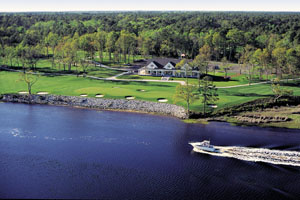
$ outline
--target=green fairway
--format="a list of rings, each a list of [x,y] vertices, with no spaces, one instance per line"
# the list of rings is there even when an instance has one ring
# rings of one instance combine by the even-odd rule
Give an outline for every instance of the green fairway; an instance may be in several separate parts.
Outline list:
[[[51,94],[78,96],[82,94],[86,94],[90,97],[95,97],[96,94],[104,94],[106,98],[123,99],[127,96],[133,96],[140,100],[152,101],[157,102],[157,98],[164,98],[168,99],[168,103],[173,103],[173,96],[176,89],[177,83],[142,82],[112,81],[103,81],[73,76],[61,76],[51,77],[41,76],[38,82],[33,87],[33,93],[42,92],[48,92]],[[257,85],[233,88],[219,89],[218,92],[220,100],[216,103],[219,109],[226,107],[229,107],[247,102],[256,99],[271,96],[272,92],[270,84],[260,84],[262,85]],[[0,93],[16,93],[20,91],[26,91],[26,87],[25,83],[21,81],[17,81],[19,78],[19,73],[9,72],[0,72]],[[191,105],[191,109],[198,112],[202,110],[202,105],[199,99]],[[300,88],[295,85],[288,86],[283,86],[283,88],[293,89],[295,95],[300,95]],[[181,105],[185,106],[185,103],[182,102],[177,105]],[[143,92],[139,90],[146,90]]]
[[[214,83],[216,86],[217,87],[223,87],[241,85],[248,84],[248,80],[246,76],[247,75],[240,75],[236,76],[234,73],[235,76],[229,81],[214,81]],[[161,80],[161,77],[149,76],[131,75],[122,75],[124,76],[119,76],[118,79],[123,79],[140,80],[144,79],[153,80]],[[198,79],[196,78],[190,78],[188,79],[189,83],[196,85],[198,84]],[[175,78],[172,77],[168,80],[182,81],[186,81],[186,78]],[[221,76],[225,75],[222,73],[216,73],[216,74],[216,75]],[[259,81],[259,80],[253,80],[252,83],[260,82]]]
[[[42,59],[38,61],[35,71],[46,73],[57,73],[70,74],[83,73],[83,71],[82,67],[78,67],[72,66],[70,71],[69,72],[67,66],[65,66],[65,70],[62,65],[60,66],[56,65],[55,67],[52,67],[51,59]],[[88,68],[86,70],[87,75],[93,76],[101,78],[106,78],[114,76],[118,74],[122,73],[122,71],[98,67],[92,64],[90,64]],[[20,63],[13,62],[12,65],[13,65],[12,69],[16,69],[20,68]]]
[[[51,77],[41,76],[37,83],[33,87],[33,94],[42,91],[48,92],[51,94],[78,96],[81,94],[88,94],[89,97],[95,97],[96,94],[104,94],[106,98],[123,98],[126,96],[132,96],[136,97],[136,99],[152,101],[157,101],[157,98],[167,98],[171,104],[173,102],[172,98],[177,84],[173,83],[164,83],[142,82],[126,82],[122,81],[118,82],[114,81],[103,81],[73,76],[61,76]],[[21,81],[17,81],[19,78],[19,73],[7,72],[0,72],[0,93],[16,93],[20,91],[26,91],[26,87],[25,83]],[[138,90],[146,90],[143,92]]]
[[[123,72],[123,71],[108,69],[107,68],[95,67],[93,66],[88,69],[87,75],[92,76],[93,76],[101,78],[106,78],[114,76],[119,74]]]
[[[269,97],[273,95],[272,89],[270,84],[259,84],[261,85],[256,85],[241,87],[234,88],[220,89],[219,88],[218,93],[220,97],[220,101],[217,102],[219,108],[229,107],[235,105],[241,104],[246,102],[260,98]],[[294,91],[294,95],[299,96],[300,94],[300,87],[292,86],[283,86],[281,87],[287,89],[291,89]]]
[[[118,79],[124,79],[139,80],[145,79],[152,80],[161,80],[162,77],[148,76],[132,75],[121,75],[123,76],[119,76]]]

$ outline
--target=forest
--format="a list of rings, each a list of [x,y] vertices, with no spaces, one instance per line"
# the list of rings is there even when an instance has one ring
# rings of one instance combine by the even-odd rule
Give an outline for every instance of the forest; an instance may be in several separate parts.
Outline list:
[[[109,56],[109,61],[117,63],[128,63],[138,55],[146,58],[150,56],[179,58],[184,53],[188,59],[196,59],[195,63],[201,64],[201,62],[212,61],[232,62],[247,65],[261,72],[271,72],[291,74],[296,74],[300,68],[300,13],[274,13],[252,12],[86,12],[75,12],[59,13],[0,13],[0,53],[1,61],[7,65],[29,66],[34,69],[39,59],[46,58],[50,59],[53,67],[63,65],[64,69],[71,69],[72,64],[86,66],[85,61],[98,58],[103,62],[104,54]]]

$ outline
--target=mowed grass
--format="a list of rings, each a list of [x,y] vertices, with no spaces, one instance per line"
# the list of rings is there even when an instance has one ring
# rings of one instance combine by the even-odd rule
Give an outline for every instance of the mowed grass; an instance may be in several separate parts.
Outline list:
[[[71,71],[68,71],[68,67],[66,66],[64,71],[63,65],[60,66],[56,64],[56,66],[54,67],[52,67],[51,58],[49,59],[42,59],[38,61],[36,71],[44,73],[62,73],[66,74],[70,73],[71,74],[82,73],[83,71],[82,67],[77,67],[73,66],[71,67]],[[87,75],[93,76],[101,78],[106,78],[114,76],[118,74],[122,73],[122,71],[118,70],[109,69],[96,66],[92,64],[90,64],[90,65],[87,69]],[[13,66],[15,67],[11,67],[17,69],[17,67],[21,66],[21,64],[16,63],[14,59]],[[8,66],[8,63],[4,63],[7,64]]]
[[[220,108],[229,107],[247,102],[253,100],[260,98],[269,97],[274,95],[272,91],[271,84],[262,84],[258,85],[254,85],[242,87],[232,88],[222,89],[218,89],[218,93],[221,100],[217,102],[217,104]],[[284,83],[282,87],[282,89],[286,89],[293,90],[295,96],[300,96],[300,87],[295,85],[291,86],[284,86]]]
[[[217,87],[225,87],[230,86],[243,85],[248,84],[248,80],[246,75],[242,74],[243,75],[238,75],[231,73],[232,77],[230,81],[214,81],[214,83],[216,86]],[[149,76],[131,75],[121,75],[123,76],[119,76],[118,79],[122,79],[139,80],[145,79],[152,80],[161,80],[161,77]],[[199,82],[197,78],[189,78],[188,80],[190,84],[198,85],[198,81]],[[173,81],[171,80],[180,81],[186,81],[186,78],[178,78],[172,77],[168,80]],[[224,76],[224,73],[216,73],[216,76]],[[260,82],[260,81],[256,79],[257,80],[253,80],[252,83]]]
[[[138,100],[143,100],[157,102],[157,98],[164,98],[168,99],[168,103],[174,103],[173,97],[176,89],[177,83],[142,82],[112,81],[93,80],[87,78],[72,76],[59,76],[51,77],[41,76],[37,83],[32,87],[33,93],[42,92],[48,92],[52,94],[74,96],[78,96],[82,94],[86,94],[90,97],[95,97],[96,94],[105,94],[104,98],[123,99],[127,96],[134,96]],[[220,100],[216,103],[219,109],[226,107],[229,107],[247,102],[255,99],[267,97],[273,95],[270,84],[260,84],[262,85],[257,85],[234,88],[218,89],[218,92]],[[0,72],[0,93],[16,93],[22,91],[26,91],[26,84],[22,81],[17,81],[19,79],[19,73],[11,72]],[[202,111],[203,105],[200,100],[196,100],[191,106],[191,110],[198,112]],[[300,87],[292,84],[289,86],[282,86],[282,88],[291,89],[294,91],[294,95],[300,96]],[[186,106],[184,102],[180,102],[178,105]],[[139,90],[146,90],[143,92]]]
[[[41,92],[49,92],[50,94],[65,95],[74,96],[78,96],[82,94],[86,94],[90,97],[95,97],[96,94],[104,94],[105,98],[120,99],[124,99],[125,96],[133,96],[140,100],[154,101],[156,102],[158,98],[167,98],[171,104],[173,101],[173,95],[175,91],[177,84],[173,83],[165,83],[143,82],[108,81],[96,80],[81,77],[71,76],[57,76],[53,77],[41,76],[36,84],[32,88],[33,93]],[[26,85],[23,81],[18,81],[20,78],[19,73],[11,72],[0,72],[0,93],[15,93],[27,90]],[[146,90],[143,92],[138,90]]]
[[[93,66],[88,69],[88,71],[87,75],[92,76],[98,77],[101,78],[108,78],[119,74],[123,72],[123,71],[108,69],[107,68],[95,67]]]

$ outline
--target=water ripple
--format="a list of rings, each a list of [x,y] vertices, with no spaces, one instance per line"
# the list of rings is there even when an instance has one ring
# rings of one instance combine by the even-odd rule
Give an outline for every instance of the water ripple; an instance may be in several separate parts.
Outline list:
[[[29,131],[23,131],[22,129],[18,128],[14,128],[8,131],[13,137],[24,138],[37,138],[37,136],[31,134],[33,133]]]
[[[218,152],[210,152],[204,151],[198,148],[197,149],[197,145],[201,145],[203,143],[189,143],[194,147],[193,151],[212,155],[217,156],[234,158],[247,161],[258,162],[262,162],[274,164],[285,165],[296,166],[300,166],[300,152],[294,151],[274,150],[263,148],[256,148],[244,147],[232,146],[224,147],[220,146],[216,146],[214,147],[220,151]]]

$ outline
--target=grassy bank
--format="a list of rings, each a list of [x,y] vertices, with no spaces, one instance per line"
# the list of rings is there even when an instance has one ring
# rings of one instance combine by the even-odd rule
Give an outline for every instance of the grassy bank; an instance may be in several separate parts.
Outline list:
[[[226,117],[225,118],[227,121],[233,124],[242,125],[254,126],[267,127],[285,128],[296,129],[300,129],[300,106],[293,106],[289,107],[283,106],[284,107],[279,107],[267,109],[257,112],[243,112],[236,116]],[[280,122],[260,123],[249,123],[241,122],[236,118],[239,116],[244,116],[242,115],[247,115],[267,117],[272,117],[276,116],[277,117],[286,117],[290,120],[284,122]]]

